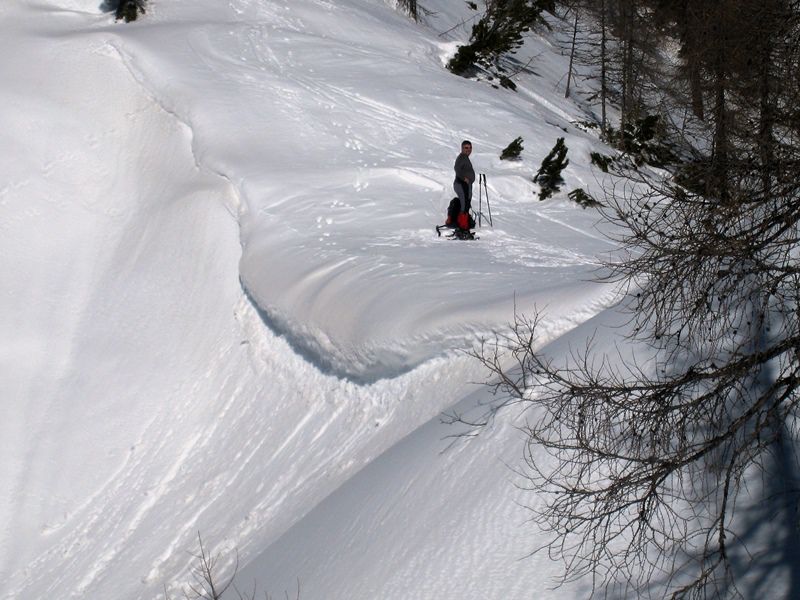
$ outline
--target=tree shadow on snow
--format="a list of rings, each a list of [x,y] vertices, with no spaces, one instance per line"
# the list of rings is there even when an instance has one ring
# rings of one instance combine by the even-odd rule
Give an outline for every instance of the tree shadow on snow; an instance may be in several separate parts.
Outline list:
[[[784,591],[784,598],[800,598],[800,529],[798,525],[798,510],[800,506],[800,465],[796,450],[796,442],[785,426],[769,455],[769,463],[764,465],[762,501],[744,509],[741,515],[741,550],[730,556],[733,571],[737,578],[736,587],[745,598],[778,597],[776,592]],[[748,547],[755,549],[752,555],[744,550]]]
[[[800,460],[796,430],[791,423],[775,421],[763,425],[765,436],[774,436],[774,440],[754,466],[760,473],[760,480],[743,482],[742,503],[736,508],[737,516],[733,526],[740,537],[731,540],[728,555],[732,577],[725,580],[720,597],[737,596],[748,598],[800,598],[800,523],[797,518],[800,507]],[[768,394],[777,376],[772,366],[767,364],[753,377],[752,386],[756,395]],[[754,350],[765,350],[768,328],[754,335]],[[747,493],[750,486],[754,487],[752,495]]]
[[[795,427],[790,423],[776,421],[765,426],[767,435],[774,434],[774,440],[758,466],[761,470],[761,489],[755,491],[760,501],[742,507],[736,527],[741,533],[741,544],[735,546],[739,551],[730,556],[732,571],[737,580],[736,588],[745,598],[778,597],[777,592],[785,591],[784,598],[800,598],[800,530],[797,511],[800,507],[800,460]],[[773,366],[766,364],[754,378],[753,387],[760,394],[768,393],[777,376]],[[765,350],[769,329],[766,324],[755,337],[754,350]],[[748,547],[755,549],[752,555],[747,552]]]
[[[739,492],[727,520],[726,553],[729,571],[712,575],[702,597],[737,598],[800,598],[800,451],[800,440],[797,428],[792,421],[780,422],[774,417],[771,423],[760,422],[752,427],[760,427],[765,440],[775,438],[760,455],[752,457],[750,468],[743,474]],[[772,365],[763,365],[760,371],[753,376],[750,385],[755,398],[769,392],[777,376]],[[697,486],[714,501],[713,491],[720,483],[718,469],[730,460],[727,450],[722,449],[703,483]],[[659,590],[684,584],[690,573],[679,570],[651,583],[650,593],[656,598]],[[752,351],[763,350],[766,332],[755,332]],[[707,563],[700,555],[684,556],[686,568]],[[696,517],[705,522],[709,516],[700,505]]]

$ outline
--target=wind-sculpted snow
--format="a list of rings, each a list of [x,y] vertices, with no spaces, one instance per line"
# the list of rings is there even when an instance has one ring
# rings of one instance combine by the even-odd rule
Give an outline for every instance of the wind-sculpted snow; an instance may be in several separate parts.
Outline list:
[[[515,303],[523,311],[560,297],[552,317],[567,316],[586,301],[563,287],[571,282],[580,287],[608,243],[591,233],[593,215],[562,203],[536,204],[527,169],[507,167],[496,158],[504,144],[520,132],[544,149],[554,138],[543,118],[563,120],[564,110],[540,109],[509,93],[498,101],[498,92],[443,72],[440,46],[421,34],[423,30],[378,4],[354,2],[352,7],[299,0],[293,4],[232,2],[224,23],[185,22],[174,27],[143,27],[117,44],[135,75],[152,95],[192,129],[194,151],[200,165],[224,176],[239,189],[243,286],[269,323],[281,330],[294,346],[334,373],[363,382],[403,373],[447,348],[463,347],[466,339],[507,321]],[[434,237],[433,226],[442,222],[452,190],[452,164],[463,137],[474,139],[476,168],[487,173],[489,200],[496,227],[482,229],[480,244],[456,244]],[[163,7],[164,19],[181,20],[181,9]]]
[[[179,595],[199,530],[215,550],[238,548],[243,562],[264,550],[358,471],[467,394],[481,374],[463,351],[512,320],[514,309],[546,308],[542,342],[555,338],[613,303],[614,291],[588,282],[601,254],[612,248],[593,228],[594,215],[559,198],[540,204],[529,176],[559,134],[576,150],[567,185],[596,186],[584,151],[593,141],[564,120],[571,106],[554,111],[516,95],[449,75],[441,66],[454,45],[378,0],[313,1],[179,0],[149,3],[146,17],[130,25],[117,24],[94,2],[25,0],[0,5],[0,140],[6,153],[0,163],[0,272],[4,293],[0,298],[1,376],[5,416],[0,427],[0,477],[7,491],[0,500],[0,598],[149,598]],[[452,163],[462,137],[474,140],[476,170],[487,173],[494,228],[483,226],[475,243],[451,242],[434,236],[451,195]],[[519,134],[526,138],[525,162],[510,166],[496,160],[501,148]],[[557,107],[551,82],[536,91]],[[437,553],[427,549],[423,559],[435,573]],[[444,2],[437,18],[455,17]]]

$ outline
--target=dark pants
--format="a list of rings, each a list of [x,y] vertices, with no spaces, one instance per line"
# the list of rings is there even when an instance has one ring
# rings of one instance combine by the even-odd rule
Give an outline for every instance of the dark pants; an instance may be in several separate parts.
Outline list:
[[[454,182],[454,190],[460,200],[461,206],[461,212],[465,213],[469,211],[471,205],[472,191],[472,184],[462,180],[456,179]]]

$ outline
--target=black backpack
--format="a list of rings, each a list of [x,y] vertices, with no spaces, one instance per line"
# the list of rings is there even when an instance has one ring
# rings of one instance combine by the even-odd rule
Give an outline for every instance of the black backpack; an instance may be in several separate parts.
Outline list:
[[[455,227],[457,226],[457,219],[460,212],[460,201],[458,197],[454,197],[450,202],[447,211],[447,217],[445,225]],[[475,227],[475,221],[471,214],[468,214],[469,228],[471,229]]]

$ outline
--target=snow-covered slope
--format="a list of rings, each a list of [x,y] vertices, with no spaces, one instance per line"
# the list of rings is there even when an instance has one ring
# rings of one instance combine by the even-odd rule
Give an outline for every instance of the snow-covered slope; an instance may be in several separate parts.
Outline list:
[[[531,523],[532,513],[544,500],[528,491],[530,484],[520,467],[526,437],[521,429],[535,414],[511,407],[476,437],[454,438],[458,433],[475,433],[435,418],[421,426],[374,460],[316,507],[237,574],[237,585],[244,590],[259,589],[279,598],[287,592],[292,598],[299,588],[301,598],[323,598],[327,600],[424,598],[471,599],[542,599],[589,598],[591,591],[589,582],[559,583],[563,564],[535,551],[542,543],[541,532]],[[545,351],[567,352],[570,344],[579,345],[597,328],[622,325],[614,312],[608,310],[559,339],[556,346]],[[478,420],[485,417],[487,399],[484,389],[477,389],[448,411]],[[549,458],[542,452],[536,460],[543,465]]]
[[[525,74],[518,95],[453,76],[441,66],[455,45],[440,35],[469,10],[443,1],[428,25],[412,23],[385,1],[154,0],[142,22],[118,25],[93,0],[21,0],[0,5],[0,142],[4,151],[0,163],[0,318],[2,402],[6,413],[0,428],[0,475],[7,491],[0,500],[0,598],[154,598],[185,578],[198,529],[214,549],[237,547],[243,563],[266,551],[247,575],[300,577],[311,590],[303,598],[524,597],[545,586],[534,564],[513,562],[532,546],[505,462],[513,462],[521,444],[518,432],[506,421],[481,440],[440,456],[438,413],[460,402],[475,402],[476,363],[459,352],[479,335],[504,326],[516,308],[548,307],[544,331],[552,340],[613,302],[612,290],[587,282],[599,255],[611,247],[594,228],[594,215],[559,197],[540,204],[529,178],[558,136],[566,136],[571,158],[566,189],[597,186],[586,155],[593,140],[570,124],[581,113],[562,99],[556,83],[566,67],[544,40],[532,40],[539,75]],[[446,242],[433,234],[452,195],[452,164],[462,138],[473,139],[475,169],[486,174],[494,227],[481,229],[478,243]],[[364,518],[332,547],[303,532],[343,527],[344,505]],[[405,506],[394,488],[435,481],[437,505],[426,509],[424,490]],[[522,164],[498,161],[499,151],[519,134],[527,140]],[[314,560],[298,573],[280,568],[281,547]],[[363,555],[360,539],[391,538]],[[464,578],[455,588],[445,575],[455,563]],[[492,561],[483,554],[514,538]]]
[[[207,12],[204,4],[158,6],[155,18],[169,27],[138,27],[115,43],[134,74],[161,105],[191,127],[198,163],[230,180],[239,189],[242,238],[241,278],[269,323],[323,369],[361,382],[406,372],[447,347],[464,344],[473,332],[507,319],[515,295],[523,306],[559,297],[558,316],[572,313],[587,300],[557,290],[570,286],[607,243],[587,234],[594,215],[561,205],[537,210],[532,193],[530,164],[524,171],[499,166],[498,152],[518,134],[532,141],[531,153],[539,159],[555,140],[557,126],[568,128],[570,115],[549,102],[531,103],[525,94],[503,93],[448,74],[442,67],[447,44],[436,43],[431,32],[375,0],[342,2],[234,2]],[[474,140],[476,167],[487,173],[498,226],[479,246],[443,248],[430,232],[442,219],[452,188],[452,163],[464,137]],[[582,136],[569,140],[579,160],[585,160],[587,142]]]

